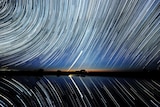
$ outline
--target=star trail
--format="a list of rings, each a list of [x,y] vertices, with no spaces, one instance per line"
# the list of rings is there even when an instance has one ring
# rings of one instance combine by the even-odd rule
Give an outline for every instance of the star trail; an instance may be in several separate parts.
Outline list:
[[[0,67],[23,68],[32,68],[36,69],[40,68],[49,69],[65,69],[69,70],[74,69],[128,69],[141,68],[139,69],[147,68],[156,69],[160,67],[160,4],[160,0],[0,0]]]
[[[118,106],[116,107],[124,106],[128,106],[132,107],[137,106],[141,106],[156,107],[160,106],[160,81],[151,79],[150,80],[142,79],[117,78],[103,77],[99,77],[95,76],[91,77],[65,76],[59,76],[61,77],[54,76],[32,77],[22,76],[20,77],[0,77],[0,105],[4,107],[8,107],[12,106],[17,107],[54,107],[91,107],[108,107]]]
[[[160,71],[160,0],[0,0],[0,106],[5,107],[90,107],[118,107],[122,106],[127,107],[141,106],[154,107],[160,107],[160,79],[152,74],[158,74],[158,72],[154,72],[154,70]],[[126,70],[130,70],[130,72],[120,72]],[[143,72],[131,72],[138,70]],[[26,70],[24,72],[20,70]]]

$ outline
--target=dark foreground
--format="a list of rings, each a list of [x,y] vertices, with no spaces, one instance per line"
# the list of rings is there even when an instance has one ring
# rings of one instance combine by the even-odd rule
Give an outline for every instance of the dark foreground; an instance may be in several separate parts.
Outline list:
[[[10,106],[25,107],[23,106],[32,107],[40,106],[45,107],[52,107],[54,106],[59,107],[63,106],[68,107],[79,107],[77,106],[88,107],[119,106],[129,107],[127,106],[160,106],[160,80],[155,76],[145,72],[146,73],[121,72],[121,74],[117,73],[118,72],[112,73],[87,73],[83,71],[72,73],[66,73],[59,71],[56,73],[48,73],[40,71],[42,73],[31,72],[33,73],[22,72],[24,73],[17,73],[1,72],[0,81],[0,106]]]

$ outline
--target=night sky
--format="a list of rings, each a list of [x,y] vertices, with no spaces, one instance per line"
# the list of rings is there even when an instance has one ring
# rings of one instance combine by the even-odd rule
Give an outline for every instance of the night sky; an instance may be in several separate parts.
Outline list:
[[[20,68],[37,69],[41,68],[46,69],[65,69],[69,71],[73,69],[144,69],[142,68],[151,69],[158,69],[160,66],[160,0],[0,0],[0,66],[3,67]]]

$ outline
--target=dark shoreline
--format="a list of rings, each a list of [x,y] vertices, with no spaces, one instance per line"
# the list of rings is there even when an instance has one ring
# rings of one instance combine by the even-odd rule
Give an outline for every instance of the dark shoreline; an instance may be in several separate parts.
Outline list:
[[[84,70],[72,72],[60,71],[61,70],[55,71],[45,71],[41,69],[40,70],[30,71],[0,71],[0,76],[44,76],[48,75],[63,76],[73,75],[74,76],[83,76],[81,77],[90,76],[98,76],[111,77],[115,77],[130,78],[134,78],[151,79],[160,79],[159,75],[160,73],[160,71],[149,71],[151,72],[138,70],[132,71],[127,70],[123,71],[117,71],[111,72],[105,71],[107,72],[103,71],[104,72],[96,71],[98,72],[94,71],[95,72],[90,71],[86,71]]]

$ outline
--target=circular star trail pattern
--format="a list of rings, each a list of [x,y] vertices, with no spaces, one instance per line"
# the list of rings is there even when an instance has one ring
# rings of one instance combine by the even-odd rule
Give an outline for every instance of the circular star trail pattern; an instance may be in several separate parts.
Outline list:
[[[49,107],[86,107],[112,107],[116,106],[118,107],[122,106],[131,107],[140,106],[156,107],[160,106],[160,101],[157,99],[160,99],[160,81],[156,80],[136,79],[115,78],[99,77],[88,77],[64,76],[58,77],[54,76],[32,77],[22,76],[20,77],[0,77],[0,106],[7,107]]]
[[[156,69],[160,67],[160,0],[0,0],[0,66],[31,68],[38,68],[69,69],[67,70],[76,69],[121,69],[144,68],[152,68]]]

